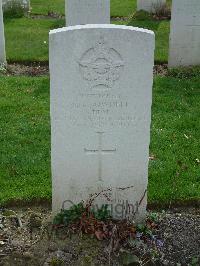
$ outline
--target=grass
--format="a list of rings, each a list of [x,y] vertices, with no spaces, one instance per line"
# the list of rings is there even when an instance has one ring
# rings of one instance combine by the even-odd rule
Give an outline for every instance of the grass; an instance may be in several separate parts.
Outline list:
[[[32,10],[30,11],[34,14],[42,14],[47,15],[49,11],[50,12],[53,12],[64,15],[65,13],[65,0],[49,0],[44,2],[44,0],[31,0],[31,4]],[[135,12],[136,8],[136,0],[111,0],[111,16],[128,16],[134,12]]]
[[[49,83],[48,78],[30,78],[0,77],[0,122],[1,126],[0,131],[0,145],[1,149],[0,158],[0,202],[2,203],[12,199],[25,199],[27,200],[35,198],[50,198],[51,193],[50,176],[50,158],[49,149],[50,145],[49,106]]]
[[[48,62],[48,34],[51,29],[53,29],[65,26],[65,22],[64,19],[42,19],[20,18],[15,18],[11,19],[5,19],[5,28],[6,44],[7,58],[8,62],[31,62],[35,61],[40,62]],[[167,63],[168,57],[169,21],[158,21],[154,20],[149,16],[142,12],[140,12],[135,14],[131,21],[127,19],[127,21],[114,21],[115,24],[127,24],[133,26],[149,29],[154,31],[156,35],[156,40],[155,61],[161,63]],[[44,0],[31,0],[32,14],[48,14],[48,12],[55,12],[60,14],[64,14],[64,0],[47,0],[44,5]],[[111,16],[132,16],[136,9],[136,0],[111,0]]]
[[[6,49],[7,53],[7,60],[10,62],[19,62],[48,61],[48,34],[51,29],[62,27],[65,25],[64,19],[40,19],[20,18],[18,19],[6,19],[5,22]],[[166,63],[168,56],[169,23],[169,21],[155,21],[148,17],[142,18],[137,16],[128,22],[124,21],[122,22],[116,21],[113,23],[118,24],[126,24],[138,27],[141,27],[153,30],[156,35],[156,45],[155,58],[156,62]]]
[[[122,24],[135,27],[143,28],[151,30],[155,33],[156,44],[155,51],[155,63],[167,63],[168,61],[169,40],[170,24],[168,20],[163,20],[159,21],[152,19],[152,18],[148,13],[144,12],[138,12],[128,21],[114,21],[111,23],[116,24]]]
[[[65,0],[46,0],[48,1],[40,0],[31,0],[31,13],[36,14],[41,14],[46,15],[49,13],[47,12],[52,12],[64,15],[65,13]]]
[[[198,76],[189,79],[176,77],[157,77],[154,82],[153,101],[153,111],[151,137],[151,145],[150,149],[152,154],[156,157],[156,160],[150,162],[149,183],[150,181],[149,192],[149,200],[159,202],[168,201],[196,199],[200,197],[200,164],[198,160],[200,160],[200,143],[199,134],[200,122],[199,118],[200,114],[200,89],[199,85],[200,81],[200,71],[198,71]]]
[[[200,195],[200,165],[197,160],[200,160],[200,141],[199,137],[200,119],[200,89],[199,85],[200,81],[200,70],[192,70],[189,79],[187,72],[174,71],[170,77],[156,77],[154,82],[153,101],[153,109],[150,152],[155,156],[155,160],[150,161],[149,170],[149,202],[165,202],[183,200],[199,199]],[[0,133],[0,145],[1,149],[0,158],[0,203],[3,204],[13,199],[31,200],[36,198],[45,199],[51,199],[50,162],[50,140],[49,105],[49,81],[48,77],[39,77],[35,78],[27,77],[6,77],[4,76],[0,78],[0,122],[1,126]]]
[[[130,21],[129,21],[128,25],[147,29],[154,31],[156,39],[155,59],[156,63],[167,63],[168,59],[169,36],[170,29],[170,25],[169,21],[165,20],[159,21],[154,20],[150,17],[145,14],[145,13],[142,12],[138,14]]]
[[[46,1],[42,0],[31,0],[31,8],[32,6],[31,13],[34,14],[42,14],[47,16],[48,12],[52,12],[63,15],[65,14],[65,0],[50,0]],[[111,10],[111,16],[114,17],[122,17],[120,16],[126,17],[131,15],[136,11],[137,5],[137,0],[110,0]],[[171,0],[167,0],[168,4],[171,5]]]
[[[10,62],[23,62],[44,61],[48,61],[48,34],[50,29],[52,29],[64,26],[64,20],[60,20],[50,19],[47,20],[43,19],[35,19],[22,18],[18,19],[6,19],[5,24],[6,49],[7,55],[7,60]]]

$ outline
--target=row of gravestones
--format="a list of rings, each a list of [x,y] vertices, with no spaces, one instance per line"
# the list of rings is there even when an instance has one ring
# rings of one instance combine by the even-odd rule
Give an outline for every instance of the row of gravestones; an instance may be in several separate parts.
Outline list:
[[[65,8],[66,8],[65,12],[67,19],[66,24],[67,22],[67,26],[72,25],[79,24],[83,25],[81,24],[95,23],[99,24],[106,23],[110,23],[110,0],[105,0],[101,1],[97,0],[90,1],[92,0],[66,0],[66,3]],[[155,6],[160,7],[167,2],[165,1],[167,0],[137,0],[137,10],[144,10],[150,12],[154,12]],[[91,12],[88,11],[91,10]]]
[[[172,13],[170,37],[169,62],[170,67],[193,65],[200,65],[200,1],[199,0],[173,0],[172,9]],[[67,8],[66,12],[67,18],[67,26],[71,25],[80,24],[86,24],[93,23],[97,24],[110,23],[110,0],[92,0],[67,0]],[[5,46],[3,22],[2,10],[0,10],[1,14],[0,19],[0,63],[5,63]],[[138,9],[149,9],[153,2],[161,0],[139,0],[138,3]],[[24,4],[30,1],[25,0],[21,0]],[[151,4],[145,5],[146,2],[151,2]],[[8,1],[10,0],[3,0],[3,2]]]
[[[152,93],[155,38],[153,31],[126,26],[113,25],[109,24],[109,5],[95,7],[91,4],[83,11],[72,24],[79,24],[81,17],[94,12],[100,19],[99,24],[76,25],[50,31],[49,46],[50,77],[51,85],[50,93],[51,115],[51,145],[53,213],[56,214],[62,208],[66,208],[83,200],[92,203],[93,208],[98,209],[104,204],[108,205],[113,217],[120,219],[129,218],[137,220],[143,220],[146,212],[147,198],[148,168],[150,133]],[[194,5],[188,7],[188,1],[181,0],[188,13],[194,11],[196,18],[200,14],[196,11],[200,8],[199,0],[190,0]],[[71,9],[73,20],[80,6],[76,6],[76,1],[72,0]],[[185,16],[188,26],[196,29],[197,25],[193,23]],[[181,14],[177,12],[176,20]],[[196,46],[190,44],[191,50]],[[96,23],[95,20],[88,23]],[[178,4],[180,0],[175,0]]]
[[[155,5],[156,6],[161,5],[166,3],[166,0],[137,0],[137,8],[138,10],[153,11]],[[14,4],[12,3],[17,3],[21,5],[25,10],[30,10],[30,0],[2,0],[3,5],[3,9],[6,9],[7,7],[8,6]],[[78,0],[76,4],[81,4],[81,2],[85,4],[87,4],[85,0]],[[109,0],[106,1],[109,2]]]

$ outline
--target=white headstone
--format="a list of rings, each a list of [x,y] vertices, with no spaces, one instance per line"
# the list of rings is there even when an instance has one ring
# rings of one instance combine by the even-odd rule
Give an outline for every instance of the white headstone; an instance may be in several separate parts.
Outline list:
[[[0,0],[0,66],[3,65],[7,64],[6,63],[6,60],[5,45],[4,28],[3,17],[2,4],[2,0]]]
[[[3,10],[6,10],[8,8],[13,7],[11,6],[18,4],[16,5],[20,5],[25,11],[28,11],[30,8],[30,0],[2,0],[3,6]]]
[[[68,200],[75,204],[89,199],[100,193],[95,202],[100,208],[103,203],[108,204],[112,211],[113,217],[118,218],[133,217],[137,212],[137,220],[145,217],[147,194],[148,170],[152,92],[154,53],[154,33],[147,30],[125,26],[109,25],[87,25],[83,26],[75,26],[50,31],[50,57],[51,91],[52,172],[53,182],[53,214],[59,212],[64,201]]]
[[[138,11],[143,10],[149,12],[153,12],[155,11],[155,7],[159,8],[160,7],[167,2],[165,1],[167,0],[137,0],[137,9]]]
[[[170,36],[169,61],[169,67],[185,66],[194,65],[200,65],[200,0],[173,0],[172,9],[172,14]]]
[[[90,24],[109,24],[110,22],[110,0],[65,0],[66,5],[65,6],[66,10],[65,15],[66,13],[66,25],[69,26],[79,25]]]

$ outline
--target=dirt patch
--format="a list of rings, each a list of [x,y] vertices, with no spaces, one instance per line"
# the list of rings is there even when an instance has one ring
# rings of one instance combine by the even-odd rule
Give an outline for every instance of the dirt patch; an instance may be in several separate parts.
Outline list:
[[[51,12],[50,11],[47,15],[37,14],[31,14],[30,17],[32,19],[65,19],[65,16],[57,13]],[[116,16],[112,16],[111,19],[111,21],[126,21],[130,20],[131,17]]]
[[[29,17],[29,18],[34,19],[65,19],[65,16],[64,15],[49,11],[47,15],[37,14],[31,14]]]
[[[179,265],[188,265],[188,264],[196,261],[195,265],[199,265],[196,260],[200,258],[200,217],[193,214],[182,213],[176,213],[174,214],[166,214],[165,218],[162,222],[160,228],[161,238],[165,240],[165,243],[163,247],[163,252],[165,255],[165,260],[171,265],[172,260]],[[200,259],[199,262],[200,264]]]
[[[129,21],[131,17],[127,17],[117,16],[112,16],[111,19],[111,21]]]
[[[49,69],[48,65],[42,65],[37,63],[28,65],[22,64],[24,65],[15,63],[13,64],[8,64],[7,69],[2,73],[5,74],[7,76],[37,76],[48,75],[49,73]]]
[[[49,69],[48,64],[32,63],[34,64],[26,64],[12,63],[14,64],[9,64],[7,65],[7,69],[0,72],[2,75],[11,76],[38,76],[49,75]],[[167,64],[163,64],[161,65],[155,65],[154,68],[154,75],[165,76],[169,75],[168,74],[168,68]]]
[[[49,208],[35,207],[29,208],[15,209],[11,211],[0,210],[0,265],[4,266],[9,265],[42,265],[46,266],[51,265],[190,265],[199,265],[198,259],[200,259],[200,209],[186,209],[182,212],[174,210],[173,212],[162,213],[158,213],[159,220],[156,232],[157,239],[159,238],[160,243],[159,247],[155,250],[150,242],[145,244],[141,241],[132,243],[126,242],[120,248],[111,254],[109,252],[109,241],[99,241],[94,237],[78,234],[74,234],[66,228],[62,228],[53,230],[51,223],[51,213]]]
[[[166,64],[161,64],[159,65],[155,65],[154,68],[154,75],[158,75],[163,77],[168,75],[168,65]]]

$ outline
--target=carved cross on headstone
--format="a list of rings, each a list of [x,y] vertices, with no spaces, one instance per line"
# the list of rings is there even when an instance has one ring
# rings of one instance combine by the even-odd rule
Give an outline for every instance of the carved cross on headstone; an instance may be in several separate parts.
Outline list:
[[[98,135],[98,148],[94,149],[87,149],[85,148],[84,150],[86,154],[91,155],[96,155],[94,154],[98,155],[98,179],[99,181],[103,181],[102,178],[102,155],[107,154],[114,154],[116,151],[116,149],[103,149],[102,144],[103,146],[103,136],[104,132],[96,132]]]

